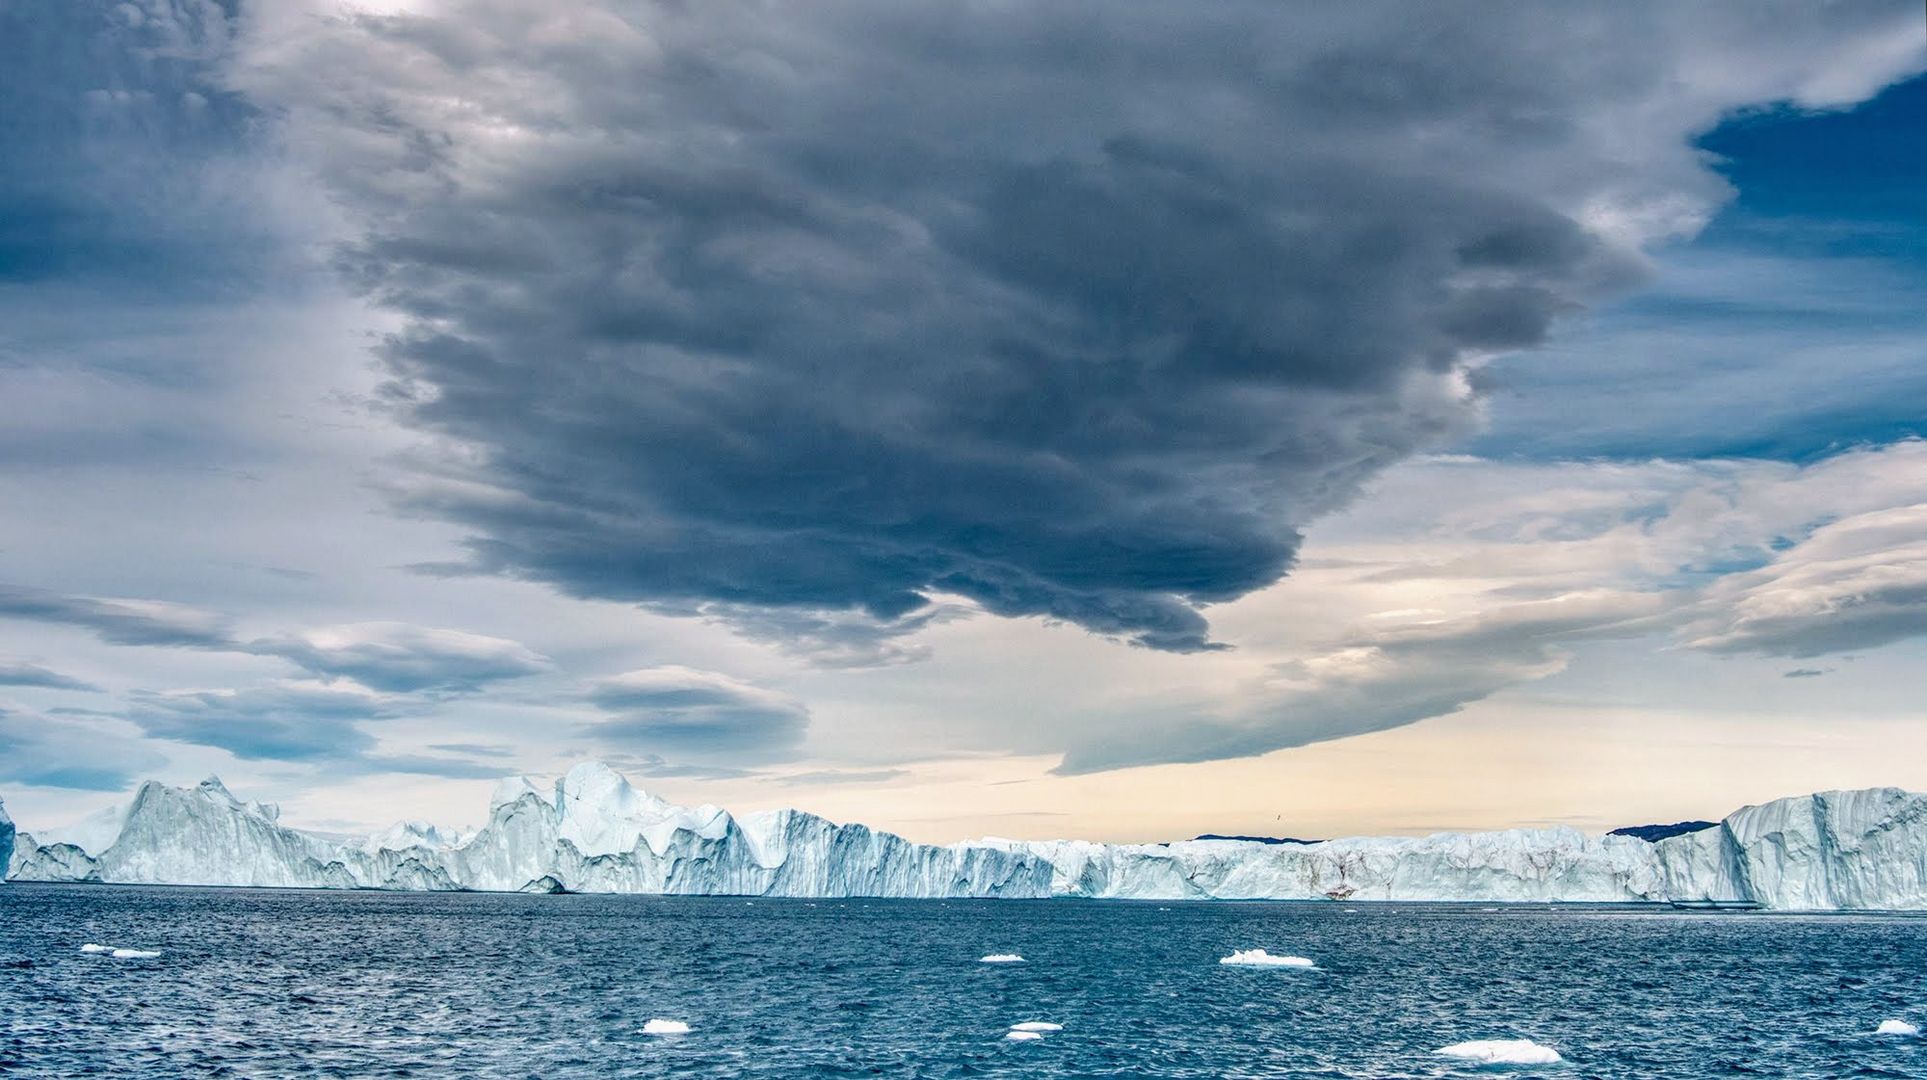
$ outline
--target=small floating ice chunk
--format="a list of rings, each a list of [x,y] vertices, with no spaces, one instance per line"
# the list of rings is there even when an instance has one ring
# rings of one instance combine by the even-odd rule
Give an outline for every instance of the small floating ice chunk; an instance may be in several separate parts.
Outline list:
[[[1004,1039],[1014,1041],[1024,1041],[1041,1040],[1044,1036],[1040,1033],[1034,1031],[1012,1030],[1007,1032]]]
[[[691,1030],[690,1024],[679,1020],[660,1018],[651,1018],[642,1027],[643,1034],[661,1036],[688,1034]]]
[[[115,949],[111,946],[94,943],[86,943],[81,946],[79,951],[84,954],[94,954],[111,953]]]
[[[1009,1030],[1016,1032],[1045,1033],[1063,1031],[1063,1025],[1049,1022],[1031,1021],[1011,1025]]]
[[[163,954],[156,950],[144,950],[129,948],[116,948],[111,951],[112,958],[119,959],[157,959]]]
[[[1517,1065],[1554,1064],[1563,1060],[1555,1050],[1526,1039],[1507,1039],[1503,1040],[1475,1040],[1455,1044],[1441,1048],[1434,1053],[1439,1055],[1482,1064]]]
[[[1236,950],[1230,955],[1220,959],[1220,965],[1293,968],[1298,969],[1310,969],[1315,967],[1314,961],[1308,958],[1296,956],[1280,956],[1269,954],[1265,949]]]
[[[1024,958],[1020,955],[1012,953],[997,953],[983,956],[979,962],[984,963],[1020,963],[1025,962]]]
[[[1876,1035],[1891,1036],[1920,1036],[1920,1028],[1916,1025],[1903,1020],[1895,1019],[1886,1019],[1881,1021],[1876,1030]]]

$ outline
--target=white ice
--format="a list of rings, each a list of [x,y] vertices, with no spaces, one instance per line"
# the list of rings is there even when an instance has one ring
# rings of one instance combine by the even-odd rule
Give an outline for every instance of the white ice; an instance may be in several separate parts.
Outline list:
[[[1590,836],[1564,828],[1386,838],[1354,837],[1301,846],[1201,840],[1152,845],[986,839],[936,848],[794,810],[767,811],[738,819],[714,807],[681,808],[633,788],[606,766],[583,765],[552,787],[517,778],[499,786],[487,824],[475,833],[408,824],[365,842],[289,828],[270,805],[239,801],[215,780],[185,790],[148,782],[127,806],[48,835],[15,837],[7,875],[13,880],[320,888],[516,890],[547,877],[575,892],[808,897],[1076,897],[1146,899],[1320,899],[1341,895],[1356,901],[1730,901],[1783,910],[1927,909],[1927,796],[1888,788],[1815,794],[1741,809],[1716,828],[1652,843],[1625,836]],[[50,842],[63,834],[85,842],[86,850]],[[1368,904],[1340,905],[1347,915],[1371,914]]]
[[[1030,1021],[1011,1025],[1010,1030],[1016,1032],[1031,1032],[1035,1033],[1054,1032],[1063,1030],[1063,1025],[1049,1022]]]
[[[1025,962],[1023,956],[1016,954],[991,954],[984,956],[980,959],[980,963],[1018,963]]]
[[[675,1035],[686,1034],[691,1031],[690,1025],[683,1021],[661,1018],[652,1018],[645,1023],[642,1029],[644,1034],[655,1035]]]
[[[114,951],[114,947],[93,943],[82,944],[79,951],[84,954],[93,954],[110,953]]]
[[[1508,1039],[1504,1040],[1478,1040],[1459,1043],[1444,1047],[1436,1051],[1438,1055],[1485,1064],[1523,1065],[1559,1063],[1563,1058],[1554,1050],[1527,1039]]]
[[[1219,963],[1223,965],[1242,966],[1277,967],[1308,969],[1315,967],[1314,961],[1308,958],[1296,956],[1273,956],[1265,950],[1261,948],[1248,950],[1236,950],[1229,956],[1221,958]]]
[[[1043,1038],[1042,1034],[1033,1031],[1011,1030],[1005,1034],[1005,1039],[1015,1041],[1024,1041],[1039,1040]]]
[[[156,950],[144,950],[128,948],[116,948],[111,951],[111,956],[116,959],[153,959],[158,958],[163,954]]]
[[[1898,1019],[1884,1019],[1878,1026],[1875,1033],[1879,1035],[1904,1036],[1916,1036],[1920,1035],[1920,1029],[1917,1025]]]

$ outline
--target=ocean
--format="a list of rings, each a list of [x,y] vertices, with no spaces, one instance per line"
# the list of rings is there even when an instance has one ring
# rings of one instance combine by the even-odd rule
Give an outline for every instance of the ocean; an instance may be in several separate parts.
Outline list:
[[[1516,1077],[1927,1077],[1927,1040],[1872,1034],[1885,1018],[1927,1025],[1927,920],[1906,917],[1469,906],[1194,902],[785,900],[562,895],[418,894],[11,884],[0,889],[0,1074],[39,1077],[1189,1077],[1372,1078],[1494,1075],[1494,1070],[1438,1056],[1436,1049],[1468,1040],[1529,1038],[1562,1054],[1562,1064],[1500,1069]],[[1219,958],[1253,947],[1315,960],[1314,970],[1224,966]],[[81,952],[87,943],[161,952],[154,959]],[[1014,1023],[1061,1024],[1033,1039],[1007,1038]],[[687,1023],[687,1034],[645,1034],[650,1019]],[[1021,954],[1023,963],[982,963],[989,954]]]

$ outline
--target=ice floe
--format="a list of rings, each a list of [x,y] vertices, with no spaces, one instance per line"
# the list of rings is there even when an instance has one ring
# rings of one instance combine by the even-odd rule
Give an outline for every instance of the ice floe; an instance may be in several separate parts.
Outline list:
[[[688,1023],[679,1020],[660,1018],[652,1018],[644,1024],[642,1030],[644,1034],[662,1036],[687,1034],[692,1030]]]
[[[1020,963],[1025,962],[1024,958],[1020,955],[1012,953],[988,954],[980,958],[980,963]]]
[[[1881,1021],[1876,1030],[1875,1034],[1893,1036],[1919,1036],[1920,1028],[1916,1025],[1903,1020],[1895,1019],[1886,1019]]]
[[[1031,1021],[1011,1025],[1009,1031],[1018,1032],[1045,1033],[1063,1031],[1063,1025],[1049,1022]]]
[[[1306,957],[1271,955],[1263,948],[1246,950],[1236,950],[1230,955],[1219,959],[1220,965],[1311,969],[1315,967],[1314,961]]]
[[[157,950],[145,950],[129,948],[116,948],[111,951],[112,958],[119,959],[157,959],[163,954]]]
[[[1554,1064],[1564,1059],[1552,1048],[1538,1044],[1529,1039],[1504,1039],[1500,1040],[1477,1040],[1458,1043],[1441,1048],[1434,1053],[1439,1055],[1482,1064],[1515,1065]]]
[[[1007,1032],[1004,1039],[1014,1041],[1026,1041],[1041,1040],[1044,1036],[1040,1033],[1032,1031],[1012,1030]]]

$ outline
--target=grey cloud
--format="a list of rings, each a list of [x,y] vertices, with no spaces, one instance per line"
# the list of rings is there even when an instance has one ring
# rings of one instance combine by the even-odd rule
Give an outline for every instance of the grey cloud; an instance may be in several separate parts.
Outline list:
[[[549,659],[512,640],[396,622],[373,622],[341,625],[252,640],[237,637],[227,616],[163,601],[68,596],[45,590],[0,585],[0,616],[80,627],[113,644],[188,648],[280,658],[322,678],[350,678],[374,690],[388,692],[477,692],[491,683],[541,673],[553,667]]]
[[[331,774],[370,773],[403,773],[455,778],[491,778],[503,775],[503,766],[460,757],[378,752],[376,740],[363,725],[408,714],[411,710],[408,700],[329,684],[284,682],[237,690],[232,689],[135,693],[122,716],[150,737],[219,748],[240,759],[298,763],[326,767]],[[439,746],[432,749],[460,754],[466,748]]]
[[[249,644],[249,650],[283,658],[324,677],[348,677],[374,690],[390,692],[445,691],[474,692],[490,683],[545,672],[553,666],[547,658],[514,641],[451,630],[428,628],[384,621],[331,627]]]
[[[0,686],[12,686],[81,691],[98,691],[99,687],[76,678],[30,663],[0,659]]]
[[[507,769],[499,763],[478,762],[454,758],[446,758],[415,755],[374,755],[361,755],[347,763],[356,770],[374,773],[395,773],[432,776],[451,779],[494,779],[503,776]]]
[[[318,761],[359,759],[376,743],[359,723],[396,714],[396,703],[369,693],[313,684],[280,684],[247,689],[136,693],[125,716],[151,737],[217,747],[245,760]]]
[[[1591,638],[1630,636],[1650,628],[1652,619],[1670,607],[1670,598],[1650,594],[1597,591],[1511,605],[1467,618],[1407,626],[1356,636],[1308,659],[1278,665],[1265,683],[1253,687],[1228,714],[1166,717],[1081,739],[1073,744],[1054,773],[1074,775],[1142,765],[1207,761],[1248,756],[1397,727],[1454,713],[1507,687],[1554,673],[1565,665],[1571,643]]]
[[[723,765],[672,763],[659,755],[649,754],[640,756],[617,753],[598,752],[594,757],[630,775],[651,778],[714,780],[742,779],[759,775],[754,770]]]
[[[1638,240],[1691,227],[1725,192],[1689,143],[1725,109],[1780,97],[1827,105],[1871,92],[1901,61],[1833,73],[1912,18],[1889,7],[1621,5],[1607,21],[1536,5],[1461,6],[1220,4],[907,5],[868,0],[789,6],[578,4],[557,8],[465,0],[438,17],[360,17],[323,24],[238,68],[234,84],[283,111],[361,233],[341,261],[367,294],[409,320],[384,348],[396,416],[463,449],[403,486],[403,506],[469,527],[470,570],[545,581],[570,594],[665,606],[853,612],[888,629],[938,595],[961,596],[998,615],[1053,618],[1164,650],[1210,647],[1202,606],[1265,587],[1292,568],[1303,525],[1347,501],[1375,472],[1476,422],[1469,364],[1542,341],[1552,320],[1633,281]]]
[[[1804,668],[1794,668],[1783,673],[1784,678],[1798,679],[1817,678],[1829,673],[1828,669]]]
[[[119,791],[138,777],[165,764],[165,758],[145,746],[93,723],[0,710],[0,780],[40,786],[100,791]]]
[[[1927,634],[1927,503],[1861,513],[1824,525],[1756,571],[1733,575],[1708,588],[1700,617],[1685,628],[1690,645],[1715,652],[1808,658],[1872,648]]]
[[[159,601],[69,596],[43,590],[0,584],[0,616],[81,627],[112,644],[221,649],[233,648],[229,620],[217,614],[178,604]]]
[[[840,769],[818,770],[786,775],[779,778],[777,782],[789,786],[804,786],[882,783],[908,774],[908,770],[891,768],[875,770],[848,770]]]
[[[780,759],[796,750],[810,723],[808,710],[796,700],[717,673],[672,666],[639,670],[604,680],[591,689],[588,699],[611,717],[584,725],[584,731],[603,745],[683,759],[748,761]]]
[[[0,3],[0,148],[0,282],[90,281],[150,293],[246,282],[269,249],[267,231],[251,212],[245,155],[258,148],[259,114],[238,95],[222,86],[218,68],[232,42],[236,0],[64,0],[60,3]]]

